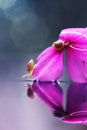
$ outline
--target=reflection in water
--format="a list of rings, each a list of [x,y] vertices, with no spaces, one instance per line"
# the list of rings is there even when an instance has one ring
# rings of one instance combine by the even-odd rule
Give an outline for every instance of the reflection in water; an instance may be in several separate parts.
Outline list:
[[[81,84],[83,83],[72,83],[69,87],[67,91],[67,96],[66,94],[67,98],[66,103],[66,108],[64,111],[63,102],[63,90],[59,85],[57,82],[40,82],[34,81],[32,85],[28,84],[28,96],[32,98],[33,96],[34,98],[34,93],[36,93],[41,100],[53,111],[54,116],[59,117],[61,117],[61,119],[63,122],[74,123],[78,123],[87,124],[87,83]]]
[[[34,82],[32,86],[34,90],[41,99],[53,110],[60,108],[62,108],[62,96],[63,98],[62,94],[62,90],[59,85],[55,82]]]

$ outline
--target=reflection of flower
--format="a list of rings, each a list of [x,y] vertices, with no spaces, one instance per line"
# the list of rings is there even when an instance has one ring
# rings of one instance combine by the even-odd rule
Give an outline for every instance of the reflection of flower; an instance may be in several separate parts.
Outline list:
[[[38,56],[37,61],[38,61],[37,64],[34,65],[33,69],[30,70],[29,67],[28,67],[28,72],[29,76],[32,74],[34,78],[41,81],[53,81],[59,79],[63,72],[63,69],[62,56],[64,48],[66,51],[66,64],[69,75],[73,81],[78,82],[87,82],[87,28],[72,28],[70,29],[66,29],[62,30],[57,41],[52,44],[52,47],[50,47],[45,50]],[[31,59],[32,63],[30,62],[27,64],[29,65],[33,63],[33,59],[32,61]],[[31,72],[32,70],[32,73]]]
[[[34,83],[33,81],[32,88],[33,92],[35,92],[44,103],[52,110],[54,115],[57,117],[61,117],[61,119],[63,122],[72,123],[78,123],[87,124],[87,85],[86,83],[82,84],[78,83],[72,83],[69,88],[67,92],[66,109],[63,108],[63,91],[62,89],[57,82],[39,82],[35,81]],[[27,90],[30,91],[30,89]],[[28,93],[29,95],[29,92]]]

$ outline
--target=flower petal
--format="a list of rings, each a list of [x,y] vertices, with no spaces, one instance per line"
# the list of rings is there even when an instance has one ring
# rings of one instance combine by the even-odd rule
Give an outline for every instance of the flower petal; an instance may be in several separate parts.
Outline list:
[[[81,49],[78,48],[78,49],[74,47],[70,46],[66,49],[66,60],[67,68],[69,75],[73,81],[78,82],[87,82],[87,50]]]
[[[62,56],[63,52],[58,52],[56,51],[51,47],[50,51],[49,51],[46,53],[41,57],[39,59],[37,63],[34,68],[33,75],[35,79],[42,81],[53,81],[58,79],[62,75],[63,69]]]
[[[59,39],[66,41],[69,41],[71,45],[72,45],[78,48],[82,48],[85,49],[86,48],[87,50],[87,28],[69,28],[71,29],[66,29],[62,30],[59,36]]]

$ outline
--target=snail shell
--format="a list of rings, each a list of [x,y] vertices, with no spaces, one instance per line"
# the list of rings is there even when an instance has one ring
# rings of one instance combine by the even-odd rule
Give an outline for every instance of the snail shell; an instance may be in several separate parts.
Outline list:
[[[56,40],[58,41],[53,42],[52,47],[53,45],[53,47],[56,51],[60,51],[64,49],[64,42],[62,41]]]
[[[27,68],[28,76],[31,76],[33,72],[34,68],[34,60],[32,58],[27,64]]]

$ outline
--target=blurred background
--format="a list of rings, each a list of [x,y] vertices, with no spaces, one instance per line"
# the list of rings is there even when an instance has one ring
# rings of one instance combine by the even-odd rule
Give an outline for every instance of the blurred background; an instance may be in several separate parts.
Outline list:
[[[31,101],[27,96],[27,83],[19,82],[18,80],[22,77],[20,76],[26,73],[26,64],[28,60],[32,58],[36,60],[37,55],[43,50],[47,47],[51,45],[51,43],[57,39],[59,34],[61,30],[65,28],[76,27],[86,27],[87,25],[87,0],[42,0],[0,0],[0,130],[49,130],[47,129],[54,130],[68,130],[72,129],[77,130],[77,129],[82,130],[86,130],[87,126],[81,125],[79,125],[65,124],[61,122],[56,118],[55,119],[49,109],[36,98],[35,99]],[[66,73],[66,68],[64,71],[63,80],[69,80],[68,76]],[[65,57],[64,59],[64,66],[65,64]]]

